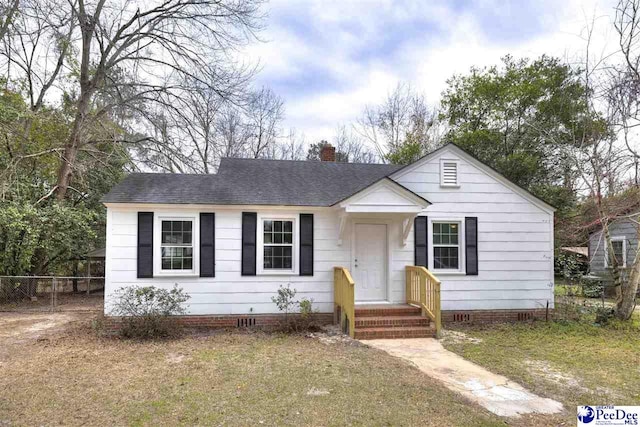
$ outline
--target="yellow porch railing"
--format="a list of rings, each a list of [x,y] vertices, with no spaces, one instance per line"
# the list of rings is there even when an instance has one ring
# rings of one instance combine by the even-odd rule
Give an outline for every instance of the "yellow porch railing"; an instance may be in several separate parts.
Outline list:
[[[343,267],[334,267],[334,321],[339,324],[343,332],[353,338],[355,330],[355,307],[354,282],[348,270]]]
[[[441,323],[440,281],[430,272],[425,267],[417,266],[406,266],[406,302],[421,307],[423,314],[429,317],[435,324],[436,332],[436,336],[440,338]]]

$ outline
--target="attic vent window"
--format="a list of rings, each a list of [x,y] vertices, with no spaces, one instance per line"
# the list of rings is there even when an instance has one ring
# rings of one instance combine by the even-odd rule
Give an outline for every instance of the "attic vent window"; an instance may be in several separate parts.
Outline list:
[[[459,164],[457,160],[448,160],[442,159],[440,167],[440,182],[441,186],[446,187],[459,187],[459,181],[458,176]]]

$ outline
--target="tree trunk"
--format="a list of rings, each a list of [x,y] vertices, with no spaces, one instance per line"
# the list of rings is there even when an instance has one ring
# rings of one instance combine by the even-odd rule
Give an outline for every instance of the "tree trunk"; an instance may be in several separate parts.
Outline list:
[[[82,35],[82,48],[80,68],[80,93],[77,102],[77,108],[71,132],[63,154],[58,172],[58,176],[55,191],[56,199],[60,201],[64,200],[70,183],[78,152],[81,146],[82,139],[81,137],[84,125],[90,110],[90,102],[96,88],[95,84],[103,75],[103,71],[100,63],[92,76],[90,72],[91,60],[90,56],[92,39],[98,17],[104,1],[100,1],[96,8],[96,13],[94,17],[87,15],[84,9],[84,3],[82,0],[79,4],[80,9],[79,18],[79,22]]]

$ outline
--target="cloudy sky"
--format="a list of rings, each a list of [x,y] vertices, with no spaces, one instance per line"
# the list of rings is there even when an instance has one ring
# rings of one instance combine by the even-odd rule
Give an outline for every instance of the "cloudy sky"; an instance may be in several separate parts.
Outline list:
[[[358,1],[299,0],[271,0],[267,7],[269,16],[266,30],[260,35],[264,42],[250,46],[248,54],[262,64],[257,84],[268,86],[286,100],[286,125],[305,135],[307,142],[331,138],[337,125],[351,122],[359,116],[365,105],[378,103],[400,82],[408,82],[416,89],[425,93],[430,103],[437,104],[447,79],[454,74],[467,72],[470,67],[497,64],[505,54],[533,58],[545,53],[576,61],[585,49],[585,26],[595,18],[596,26],[597,50],[604,52],[616,48],[610,25],[613,14],[614,1],[600,0],[533,0],[509,1],[489,0]]]

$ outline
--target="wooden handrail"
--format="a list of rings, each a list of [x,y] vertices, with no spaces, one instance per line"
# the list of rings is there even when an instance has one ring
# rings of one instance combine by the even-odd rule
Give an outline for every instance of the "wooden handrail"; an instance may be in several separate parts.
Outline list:
[[[441,330],[441,297],[440,293],[441,283],[435,276],[424,267],[420,266],[406,266],[406,303],[420,306],[423,314],[429,317],[435,324],[436,332],[436,336],[439,337]]]
[[[334,321],[339,324],[343,332],[346,333],[353,338],[355,331],[355,296],[354,292],[355,284],[348,270],[343,267],[334,267]]]

